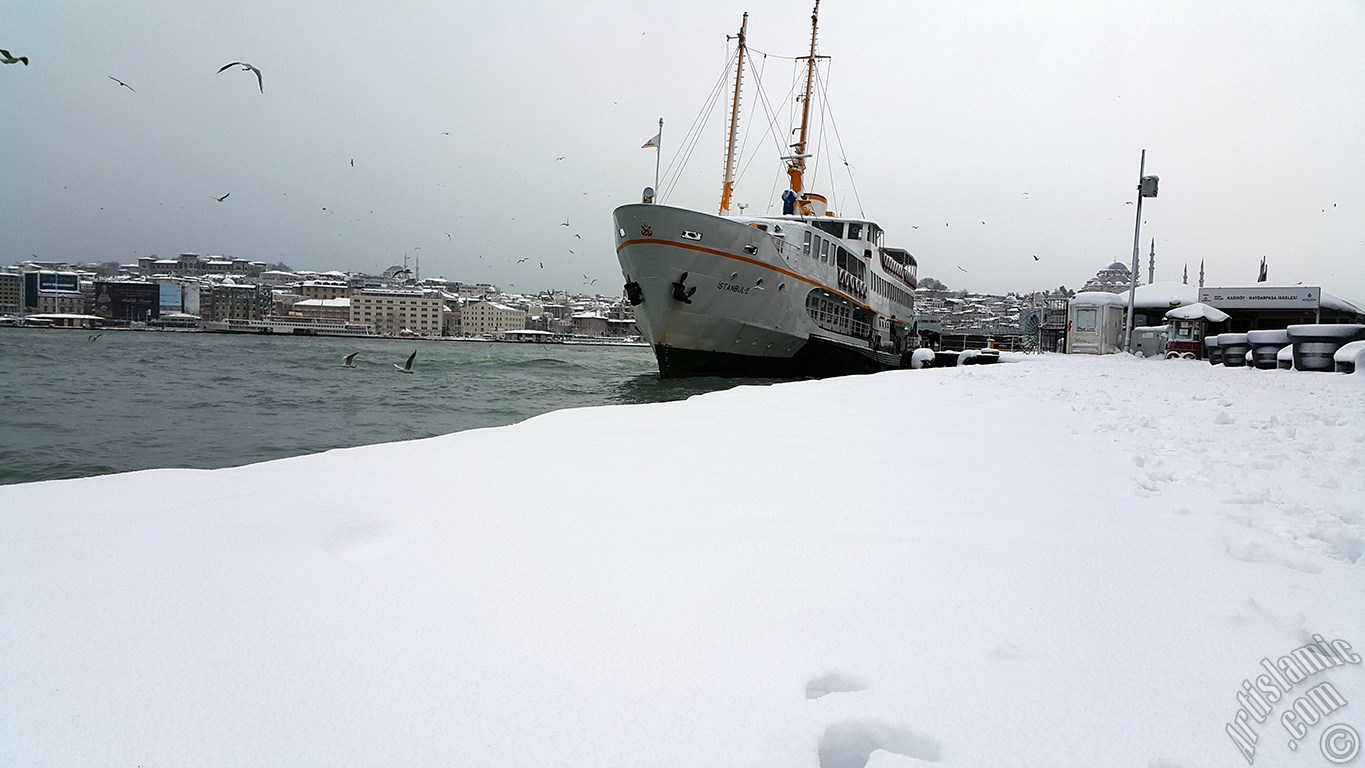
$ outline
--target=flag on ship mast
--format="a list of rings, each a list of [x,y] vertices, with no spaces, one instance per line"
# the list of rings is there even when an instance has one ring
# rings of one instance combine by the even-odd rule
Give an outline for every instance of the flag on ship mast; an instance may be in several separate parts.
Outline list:
[[[658,123],[659,127],[658,133],[642,145],[642,148],[648,148],[652,147],[656,149],[656,163],[655,184],[653,189],[657,190],[659,186],[659,172],[661,156],[661,144],[662,130],[664,126],[664,121],[661,116]]]

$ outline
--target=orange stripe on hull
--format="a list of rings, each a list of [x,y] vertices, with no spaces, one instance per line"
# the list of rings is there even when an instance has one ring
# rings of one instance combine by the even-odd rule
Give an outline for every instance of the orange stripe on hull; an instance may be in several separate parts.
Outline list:
[[[835,294],[861,308],[875,311],[869,306],[846,294],[788,270],[755,259],[701,246],[658,239],[636,239],[622,242],[616,249],[617,253],[632,245],[660,245],[701,252],[738,261],[769,270]]]

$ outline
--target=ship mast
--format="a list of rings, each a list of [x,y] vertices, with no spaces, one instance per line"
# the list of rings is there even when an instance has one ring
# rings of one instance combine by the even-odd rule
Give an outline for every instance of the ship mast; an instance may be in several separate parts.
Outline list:
[[[802,103],[802,117],[798,142],[792,145],[793,154],[787,158],[791,191],[796,195],[795,210],[799,215],[810,216],[811,212],[809,201],[801,196],[804,189],[803,181],[808,135],[810,109],[816,54],[817,25],[819,0],[815,0],[815,5],[811,16],[812,26],[809,55],[805,57],[807,61],[806,81]]]
[[[746,51],[747,12],[744,12],[741,27],[738,34],[737,59],[736,72],[727,140],[726,144],[725,165],[719,215],[728,217],[734,180],[734,159],[743,67]]]

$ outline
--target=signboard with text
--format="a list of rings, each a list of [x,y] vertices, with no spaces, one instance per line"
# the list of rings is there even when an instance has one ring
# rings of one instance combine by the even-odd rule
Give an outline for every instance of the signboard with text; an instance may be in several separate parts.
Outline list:
[[[1306,287],[1302,286],[1284,287],[1262,286],[1205,288],[1199,290],[1199,301],[1221,309],[1263,309],[1318,310],[1321,292],[1320,287]]]

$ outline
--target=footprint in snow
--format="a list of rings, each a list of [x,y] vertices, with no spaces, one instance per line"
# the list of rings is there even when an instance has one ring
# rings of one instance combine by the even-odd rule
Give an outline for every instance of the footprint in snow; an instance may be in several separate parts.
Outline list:
[[[390,526],[380,521],[358,521],[334,528],[320,539],[320,543],[324,550],[340,558],[355,561],[363,561],[375,559],[388,553],[392,548],[396,537]]]
[[[836,672],[813,678],[807,683],[805,694],[807,699],[816,699],[832,693],[856,692],[864,690],[868,687],[865,681],[856,677]]]
[[[864,768],[873,751],[880,750],[927,762],[939,762],[942,758],[943,746],[935,739],[904,727],[868,720],[856,720],[835,723],[827,727],[818,745],[819,768]]]

